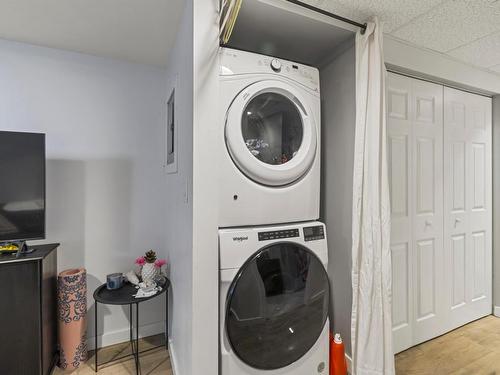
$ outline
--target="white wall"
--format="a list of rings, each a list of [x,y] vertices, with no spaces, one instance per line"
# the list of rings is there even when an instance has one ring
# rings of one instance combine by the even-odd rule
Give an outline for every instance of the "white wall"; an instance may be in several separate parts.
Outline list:
[[[500,76],[479,68],[469,65],[445,55],[429,50],[416,47],[387,35],[384,36],[384,47],[385,61],[388,67],[402,73],[416,73],[420,77],[438,81],[444,84],[453,86],[458,88],[469,89],[480,93],[489,94],[500,93]]]
[[[150,247],[165,255],[166,188],[163,167],[164,127],[161,119],[165,96],[165,71],[146,66],[0,40],[0,126],[2,130],[46,132],[47,152],[47,238],[45,242],[61,242],[58,254],[59,270],[71,267],[86,267],[88,274],[88,338],[94,337],[92,291],[104,280],[107,273],[131,270],[135,258]],[[119,307],[100,307],[99,334],[104,330],[103,345],[128,339],[128,311]],[[164,297],[157,301],[144,303],[140,315],[143,335],[163,332]]]
[[[322,178],[321,220],[326,223],[329,252],[329,259],[328,272],[331,284],[331,295],[330,316],[334,332],[341,334],[345,343],[346,353],[351,354],[351,313],[352,297],[351,274],[352,260],[351,256],[352,236],[352,188],[354,153],[355,115],[355,50],[353,41],[340,48],[338,56],[332,62],[320,70],[322,105]]]
[[[171,286],[169,321],[170,319],[170,355],[175,375],[187,375],[194,374],[193,369],[193,252],[193,196],[192,192],[193,176],[193,4],[192,0],[185,1],[180,25],[167,69],[167,82],[177,81],[176,102],[178,157],[178,173],[167,175],[167,220],[162,229],[167,234],[167,248],[169,253]]]
[[[218,375],[218,242],[216,197],[219,180],[214,172],[213,155],[214,138],[218,136],[213,130],[217,116],[218,94],[218,0],[199,2],[186,0],[180,27],[167,69],[167,81],[177,77],[178,87],[177,104],[179,154],[178,173],[167,177],[168,200],[167,243],[170,258],[172,287],[170,349],[173,370],[176,375]]]

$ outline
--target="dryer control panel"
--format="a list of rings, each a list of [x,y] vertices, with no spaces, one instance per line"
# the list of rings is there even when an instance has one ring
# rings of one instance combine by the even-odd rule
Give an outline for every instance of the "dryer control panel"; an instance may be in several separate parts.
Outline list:
[[[245,74],[271,74],[288,78],[297,82],[312,90],[315,95],[319,95],[320,90],[319,77],[319,70],[313,67],[293,62],[286,60],[228,48],[221,48],[220,53],[220,63],[219,74],[222,76],[231,76]]]

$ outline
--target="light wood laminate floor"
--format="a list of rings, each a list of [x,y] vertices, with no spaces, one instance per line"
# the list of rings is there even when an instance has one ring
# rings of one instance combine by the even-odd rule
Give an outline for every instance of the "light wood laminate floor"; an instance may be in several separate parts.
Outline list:
[[[141,355],[140,359],[142,375],[172,375],[172,372],[169,355],[164,346],[163,347],[155,349]],[[99,370],[98,374],[115,375],[135,375],[135,362],[132,355],[126,359],[122,359],[112,363],[99,366]],[[98,355],[99,363],[107,362],[112,359],[118,358],[131,353],[130,345],[128,342],[106,347],[100,349]],[[94,369],[94,354],[93,351],[89,353],[89,360],[78,369],[72,372],[68,371],[64,371],[56,367],[52,375],[64,375],[68,374],[87,375],[95,374]],[[164,343],[163,335],[158,335],[145,338],[140,340],[140,349],[141,351]]]
[[[466,325],[446,334],[400,353],[396,357],[396,375],[500,375],[500,318],[489,316]]]
[[[500,318],[489,316],[464,326],[437,338],[404,351],[396,356],[396,375],[500,375]],[[169,353],[162,347],[141,355],[141,366],[143,375],[172,375]],[[132,356],[128,359],[122,359],[110,364],[100,366],[99,374],[116,375],[130,375],[135,374],[135,364]],[[130,353],[130,346],[127,342],[103,348],[99,352],[99,363]],[[86,375],[95,374],[93,352],[89,352],[89,360],[79,369],[71,374]],[[141,351],[153,346],[160,345],[163,341],[163,335],[157,335],[140,340]],[[60,375],[68,373],[56,367],[52,375]]]

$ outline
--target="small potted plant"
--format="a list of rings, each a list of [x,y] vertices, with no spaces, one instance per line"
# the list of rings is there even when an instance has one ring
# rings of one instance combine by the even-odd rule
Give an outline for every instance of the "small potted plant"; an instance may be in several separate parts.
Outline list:
[[[166,261],[162,259],[157,259],[156,253],[152,250],[150,250],[143,256],[137,258],[135,263],[141,267],[141,274],[142,282],[146,283],[147,285],[151,285],[155,280],[156,276],[161,272],[161,267],[166,264]]]

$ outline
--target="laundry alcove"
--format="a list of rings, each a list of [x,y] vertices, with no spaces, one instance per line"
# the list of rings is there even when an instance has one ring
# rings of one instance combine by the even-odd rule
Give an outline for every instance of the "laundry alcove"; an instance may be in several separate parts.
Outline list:
[[[344,340],[347,355],[351,354],[350,329],[352,297],[351,272],[352,175],[355,121],[355,56],[354,41],[355,33],[359,28],[330,17],[282,0],[244,0],[242,5],[231,36],[225,47],[271,56],[316,67],[320,74],[321,111],[321,211],[319,220],[325,223],[328,241],[328,273],[330,281],[330,330],[340,333]]]
[[[244,0],[231,37],[225,46],[298,62],[318,68],[320,73],[321,107],[321,209],[320,220],[326,224],[329,252],[328,272],[331,285],[330,317],[332,330],[343,335],[347,354],[351,354],[351,313],[352,299],[351,268],[353,171],[356,105],[355,88],[355,52],[354,37],[359,28],[283,0]],[[393,262],[393,326],[395,343],[394,348],[397,352],[489,313],[491,309],[490,279],[472,278],[472,274],[487,275],[492,261],[486,263],[485,272],[471,272],[478,259],[491,257],[491,242],[484,242],[484,253],[478,253],[475,249],[482,244],[480,235],[484,233],[487,240],[491,235],[491,202],[487,204],[488,217],[483,228],[468,234],[471,244],[461,247],[461,232],[444,238],[441,246],[425,247],[429,243],[428,224],[419,242],[409,241],[405,256],[402,251],[398,212],[392,211],[394,235],[390,237]],[[453,263],[454,280],[447,278],[446,291],[438,293],[438,289],[427,288],[430,292],[415,294],[426,285],[434,285],[432,274],[427,268],[434,265],[430,257],[440,251],[447,253],[447,263]],[[409,71],[391,56],[385,63],[391,71],[427,80],[470,91],[470,86],[461,82],[458,73],[455,81],[449,77],[431,76],[422,70]],[[459,307],[482,302],[481,312],[464,313],[455,319],[456,323],[443,323],[445,313],[437,314],[438,299],[448,300],[449,291],[454,299],[449,307],[441,306],[441,310],[450,308],[456,316]],[[448,161],[448,168],[435,175],[433,181],[443,180],[442,189],[446,195],[432,194],[436,207],[451,196],[456,196],[457,186],[447,186],[447,181],[456,181],[451,174],[458,164]],[[397,211],[397,200],[413,182],[395,178],[396,169],[404,160],[397,157],[397,165],[389,165],[392,202]],[[491,152],[483,155],[478,140],[464,139],[469,146],[472,160],[466,165],[480,166],[482,158],[487,158],[483,175],[491,172]],[[436,109],[439,102],[428,100],[428,93],[419,93],[414,103],[407,104],[422,117],[428,105]],[[429,334],[417,331],[415,327],[434,313],[442,320]],[[491,186],[491,182],[467,187],[468,195],[483,189],[487,197]],[[418,203],[429,189],[405,197]],[[421,154],[429,136],[424,131],[418,140]],[[390,158],[405,141],[391,145],[389,140],[388,148]],[[460,100],[450,100],[449,107],[459,114]],[[460,148],[454,144],[447,152],[460,157]],[[459,267],[465,269],[468,276],[460,277]],[[390,77],[405,80],[403,76],[390,73]],[[484,94],[484,90],[479,87],[471,91]],[[433,85],[417,80],[415,85]],[[436,151],[436,159],[443,152],[442,148]],[[467,108],[473,118],[477,111]],[[415,158],[412,169],[419,169]],[[470,94],[473,100],[480,100],[477,95]],[[442,92],[447,93],[454,90],[447,88]],[[442,215],[435,221],[447,219]],[[476,256],[466,255],[471,250]],[[477,193],[472,200],[481,198]],[[388,89],[393,91],[388,80]],[[477,204],[471,211],[477,211]],[[492,112],[487,110],[482,116]],[[436,268],[434,275],[440,274]],[[477,177],[478,171],[471,174]],[[459,95],[466,94],[456,90]]]
[[[320,67],[330,60],[336,49],[345,42],[351,40],[358,28],[327,16],[281,0],[243,0],[230,40],[224,45],[227,47],[277,57],[311,66]]]

